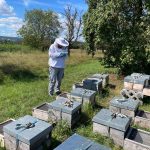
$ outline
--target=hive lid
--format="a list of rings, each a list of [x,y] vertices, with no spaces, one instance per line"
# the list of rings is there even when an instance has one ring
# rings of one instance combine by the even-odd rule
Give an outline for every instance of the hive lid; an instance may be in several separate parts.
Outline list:
[[[127,76],[124,78],[124,82],[126,82],[133,83],[134,81],[133,77],[129,76]]]
[[[4,132],[16,138],[16,140],[23,141],[21,142],[25,143],[29,145],[33,145],[36,142],[40,140],[42,137],[46,137],[48,133],[49,134],[50,133],[52,129],[52,125],[43,121],[37,119],[37,118],[27,115],[23,117],[22,117],[15,121],[3,127]],[[31,128],[27,129],[24,127],[22,127],[30,122],[35,124],[36,125]]]
[[[108,75],[110,74],[96,74],[92,75],[92,79],[94,76],[95,78],[99,78],[102,79],[100,78],[104,79],[110,76]]]
[[[113,114],[110,110],[106,109],[102,109],[100,112],[93,117],[92,121],[98,123],[112,128],[117,129],[121,131],[124,131],[125,132],[128,128],[131,122],[131,118],[127,117],[122,118],[118,116],[115,118],[112,117],[112,113]]]
[[[50,109],[54,109],[60,111],[70,114],[72,114],[81,108],[81,103],[76,101],[73,101],[73,106],[71,107],[65,106],[65,102],[69,99],[63,97],[59,97],[58,99],[50,103],[49,106]]]
[[[56,148],[53,150],[111,150],[111,149],[105,146],[99,144],[95,142],[84,137],[77,134],[74,134],[70,137],[60,145]]]
[[[91,99],[89,98],[96,94],[96,91],[86,89],[80,88],[76,88],[71,91],[71,95],[81,97]]]
[[[127,109],[127,110],[131,110],[135,111],[138,107],[139,105],[139,101],[136,101],[132,99],[125,99],[122,97],[115,97],[110,101],[110,105],[113,106],[120,108]]]

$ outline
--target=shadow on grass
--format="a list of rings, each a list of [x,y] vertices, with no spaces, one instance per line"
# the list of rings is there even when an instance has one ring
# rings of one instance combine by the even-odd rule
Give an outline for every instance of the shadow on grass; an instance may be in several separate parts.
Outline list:
[[[0,66],[0,71],[5,75],[9,76],[13,79],[17,81],[27,82],[32,81],[36,79],[40,79],[39,78],[41,79],[46,77],[39,76],[34,73],[31,71],[25,68],[22,68],[16,65],[8,64],[7,64],[5,65]]]
[[[59,141],[56,139],[52,138],[51,141],[52,144],[51,145],[49,150],[52,150],[61,144],[61,141]]]
[[[148,97],[144,97],[142,101],[143,101],[144,104],[150,104],[150,97],[146,96]]]

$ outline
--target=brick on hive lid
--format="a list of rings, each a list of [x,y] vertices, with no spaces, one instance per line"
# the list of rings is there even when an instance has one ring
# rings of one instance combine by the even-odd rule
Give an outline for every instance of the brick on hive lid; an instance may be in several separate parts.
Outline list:
[[[79,135],[75,133],[60,145],[53,150],[78,150],[76,149],[84,150],[88,149],[89,150],[111,150],[111,149],[103,145],[97,143],[84,137]]]
[[[18,148],[18,149],[23,150],[33,150],[37,149],[41,146],[43,142],[46,142],[50,140],[51,132],[53,127],[50,124],[31,116],[27,115],[23,117],[22,117],[15,121],[3,127],[4,133],[5,146],[7,150],[14,150]],[[30,128],[26,128],[25,125],[30,123],[33,123],[33,126]]]
[[[113,117],[114,114],[109,110],[107,109],[101,109],[101,111],[94,116],[92,120],[93,122],[93,131],[96,132],[97,132],[105,136],[111,137],[113,139],[114,143],[119,144],[117,145],[123,146],[124,138],[131,123],[131,118],[121,115],[123,114],[116,115],[116,117]],[[120,115],[124,116],[123,117],[119,116]]]
[[[110,104],[109,109],[114,113],[118,113],[116,112],[127,115],[128,116],[133,118],[133,120],[136,114],[140,104],[139,105],[139,101],[136,101],[132,99],[126,99],[122,97],[114,97],[110,102]]]
[[[76,101],[73,101],[72,105],[73,103],[73,105],[69,107],[65,105],[66,101],[70,100],[69,99],[61,97],[60,98],[54,101],[49,104],[49,118],[56,119],[56,121],[61,120],[67,121],[67,122],[71,127],[80,119],[81,111],[81,103]]]
[[[84,79],[83,82],[83,88],[95,91],[99,93],[99,95],[102,91],[102,79],[94,78],[86,78],[88,79]]]
[[[70,96],[72,100],[78,101],[82,103],[83,105],[86,104],[90,104],[94,105],[95,103],[95,101],[96,91],[94,91],[86,89],[80,88],[75,88],[77,89],[73,89],[70,94],[72,94]]]

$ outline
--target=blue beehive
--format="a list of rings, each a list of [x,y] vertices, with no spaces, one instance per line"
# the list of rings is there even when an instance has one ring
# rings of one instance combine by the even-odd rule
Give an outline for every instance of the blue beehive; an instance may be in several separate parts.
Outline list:
[[[49,117],[54,118],[52,117],[56,118],[56,122],[58,120],[63,120],[67,121],[70,126],[74,125],[79,119],[81,114],[81,103],[76,101],[73,102],[72,106],[69,106],[71,107],[65,105],[66,101],[68,101],[68,99],[63,97],[58,97],[60,98],[50,103],[49,104]]]
[[[72,90],[70,94],[70,98],[73,100],[81,102],[83,104],[87,104],[85,103],[90,104],[88,103],[94,104],[95,102],[96,91],[89,90],[81,88],[76,88]]]
[[[83,82],[83,88],[91,90],[96,91],[99,93],[101,93],[102,87],[102,79],[94,78],[86,78],[88,79],[84,79]]]
[[[124,114],[131,117],[135,117],[135,115],[139,107],[139,101],[136,101],[132,99],[126,99],[122,97],[114,97],[110,102],[110,107],[109,107],[112,112],[115,113],[117,112],[120,113]]]
[[[50,125],[50,124],[28,115],[27,115],[3,127],[4,132],[4,136],[6,149],[15,149],[15,148],[20,146],[21,147],[20,149],[22,150],[27,148],[28,149],[33,150],[38,149],[41,145],[42,142],[48,140],[49,137],[50,139],[50,134],[52,130],[52,125]],[[23,144],[26,147],[24,148],[23,149]],[[30,123],[30,127],[29,125]],[[15,142],[12,142],[13,141]]]
[[[64,142],[56,148],[53,150],[111,150],[111,149],[105,146],[99,144],[95,142],[84,137],[77,134],[75,134],[70,137]]]
[[[92,120],[93,122],[93,131],[96,132],[100,133],[106,136],[108,136],[112,138],[116,144],[123,146],[124,139],[128,129],[131,123],[131,118],[125,116],[121,114],[115,114],[110,111],[111,110],[106,109],[102,109],[101,111],[94,116]]]

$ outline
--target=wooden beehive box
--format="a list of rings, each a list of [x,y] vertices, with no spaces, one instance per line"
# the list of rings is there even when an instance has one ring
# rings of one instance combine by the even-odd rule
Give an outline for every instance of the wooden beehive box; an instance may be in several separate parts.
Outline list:
[[[89,90],[81,88],[75,88],[77,89],[73,89],[70,94],[71,99],[75,101],[77,101],[83,104],[83,105],[86,104],[90,104],[94,105],[95,103],[96,91]]]
[[[22,150],[35,150],[42,149],[44,150],[44,146],[42,146],[43,143],[48,144],[50,144],[51,139],[52,125],[43,121],[37,119],[37,118],[28,115],[23,117],[22,117],[15,121],[3,127],[4,132],[4,136],[5,146],[7,150],[17,150],[15,149]],[[27,127],[27,123],[29,126],[29,124],[32,125]]]
[[[143,90],[143,95],[148,96],[150,96],[150,85],[149,87],[145,87]]]
[[[133,88],[133,86],[134,82],[133,77],[129,76],[126,76],[124,79],[124,88],[128,90],[132,90]]]
[[[122,97],[114,97],[110,102],[109,110],[110,108],[111,112],[116,113],[117,113],[117,112],[128,116],[133,118],[133,120],[138,110],[140,104],[139,103],[139,102],[132,99],[126,99]]]
[[[85,79],[81,82],[83,82],[83,88],[86,89],[95,91],[99,94],[101,94],[102,90],[102,79],[94,78],[89,78]]]
[[[60,145],[53,150],[111,150],[111,149],[103,145],[101,145],[93,141],[86,138],[75,133]]]
[[[113,118],[113,114],[110,110],[106,109],[102,109],[99,113],[94,116],[92,120],[93,122],[93,132],[96,132],[101,134],[105,136],[107,136],[113,139],[114,143],[118,145],[123,146],[124,142],[124,139],[130,126],[131,122],[131,118],[125,117],[115,116],[117,117]]]
[[[49,103],[44,103],[40,105],[34,108],[33,108],[32,112],[32,116],[36,117],[37,118],[45,121],[49,121],[48,108],[49,110]]]
[[[68,101],[68,99],[61,97],[61,98],[54,101],[49,104],[49,118],[53,119],[51,120],[57,120],[55,121],[62,120],[63,120],[67,122],[70,127],[71,127],[80,119],[81,113],[81,103],[76,101],[74,101],[72,106],[70,107],[69,107],[65,105],[66,101]]]
[[[124,146],[124,150],[150,150],[150,132],[148,132],[141,130],[133,128],[130,128],[130,129],[126,138],[125,137]]]
[[[134,124],[141,126],[139,127],[148,128],[149,130],[150,126],[150,112],[145,111],[141,110],[139,110],[136,115],[135,119],[134,120]]]
[[[4,147],[4,136],[3,127],[8,124],[16,120],[13,119],[10,119],[5,121],[1,123],[0,124],[0,147]]]
[[[90,77],[91,78],[95,78],[102,79],[102,87],[105,88],[109,83],[109,74],[95,74]]]

